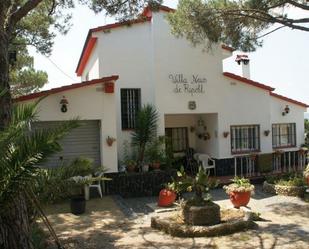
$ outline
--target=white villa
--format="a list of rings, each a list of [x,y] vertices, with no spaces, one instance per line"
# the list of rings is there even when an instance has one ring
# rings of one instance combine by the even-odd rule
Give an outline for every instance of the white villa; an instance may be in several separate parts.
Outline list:
[[[81,126],[70,133],[63,141],[63,151],[54,156],[50,162],[50,166],[55,166],[64,161],[81,155],[89,157],[108,168],[110,172],[117,172],[123,151],[123,142],[130,139],[130,132],[134,129],[136,113],[143,104],[152,103],[159,113],[158,134],[170,136],[174,153],[183,153],[189,148],[193,148],[196,152],[207,154],[216,160],[216,175],[231,175],[235,172],[234,164],[250,163],[253,154],[273,156],[274,171],[281,162],[290,169],[302,163],[300,148],[304,141],[304,114],[308,105],[275,93],[272,87],[250,79],[249,60],[246,56],[238,56],[237,60],[243,68],[243,75],[239,76],[229,72],[223,72],[223,60],[233,55],[233,49],[220,43],[209,51],[203,51],[202,47],[194,47],[185,39],[177,38],[171,34],[169,25],[164,16],[173,9],[161,5],[159,12],[153,12],[146,8],[143,14],[143,18],[129,22],[110,24],[89,30],[76,71],[77,75],[81,77],[82,82],[20,97],[16,100],[25,103],[49,95],[40,102],[39,127],[50,127],[62,121],[76,117],[80,117]],[[112,145],[107,144],[106,140],[109,136],[116,139]],[[275,160],[280,149],[280,162]]]

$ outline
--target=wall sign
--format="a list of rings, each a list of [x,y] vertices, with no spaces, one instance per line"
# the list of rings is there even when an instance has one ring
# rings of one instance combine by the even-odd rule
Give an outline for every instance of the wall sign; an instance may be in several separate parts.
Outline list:
[[[196,102],[194,101],[189,101],[188,104],[188,108],[191,110],[195,110],[196,108]]]
[[[189,76],[188,77],[183,74],[171,74],[169,75],[169,79],[174,85],[173,92],[176,93],[180,93],[191,94],[191,96],[195,95],[196,94],[204,94],[205,92],[205,84],[207,83],[207,79],[197,74],[193,74]]]

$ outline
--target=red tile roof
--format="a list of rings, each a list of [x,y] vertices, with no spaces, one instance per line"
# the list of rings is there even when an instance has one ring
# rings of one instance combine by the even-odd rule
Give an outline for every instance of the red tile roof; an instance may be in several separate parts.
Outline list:
[[[272,96],[288,102],[301,106],[307,108],[309,107],[309,105],[306,104],[290,98],[278,94],[271,92],[275,90],[275,88],[273,88],[264,84],[248,79],[232,73],[226,72],[224,72],[223,75],[230,78],[237,80],[262,89],[269,91],[270,96]]]
[[[272,91],[276,89],[274,88],[261,83],[248,79],[232,73],[228,72],[224,72],[223,75],[230,78],[237,80],[238,80],[245,83],[265,90]]]
[[[14,102],[17,102],[29,100],[45,96],[52,94],[70,90],[88,86],[100,83],[104,83],[112,81],[115,81],[120,77],[116,75],[112,75],[112,76],[100,78],[101,79],[94,79],[89,81],[79,82],[81,83],[76,83],[69,85],[59,87],[50,89],[48,90],[35,93],[23,96],[17,97],[19,98],[14,99]]]
[[[230,52],[236,51],[235,50],[235,49],[227,45],[223,44],[221,47],[223,48],[221,49],[224,49]]]
[[[299,105],[303,107],[308,108],[309,106],[309,105],[306,104],[290,98],[274,93],[271,92],[270,95],[272,96],[280,99],[294,104]]]

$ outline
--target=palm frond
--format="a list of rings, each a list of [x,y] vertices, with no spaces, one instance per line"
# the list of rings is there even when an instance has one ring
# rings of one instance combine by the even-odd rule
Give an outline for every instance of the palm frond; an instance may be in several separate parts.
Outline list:
[[[38,164],[45,160],[47,157],[62,149],[58,141],[62,138],[71,130],[78,127],[78,119],[63,122],[62,125],[53,129],[38,129],[30,131],[28,126],[32,121],[36,120],[37,109],[38,102],[31,104],[18,106],[13,109],[13,118],[11,124],[2,132],[0,132],[0,204],[13,197],[28,184],[33,180],[38,172]]]

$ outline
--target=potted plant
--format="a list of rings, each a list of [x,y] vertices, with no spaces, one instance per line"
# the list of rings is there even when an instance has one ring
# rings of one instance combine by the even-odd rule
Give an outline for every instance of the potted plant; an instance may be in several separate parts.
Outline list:
[[[194,196],[190,199],[181,203],[183,217],[186,224],[195,225],[214,225],[220,223],[220,206],[211,201],[211,197],[209,193],[209,188],[217,186],[218,182],[209,179],[209,173],[207,174],[203,168],[199,167],[198,173],[193,177],[185,175],[183,166],[180,171],[176,173],[180,179],[178,182],[177,188],[181,191],[185,190],[190,192],[194,192]]]
[[[137,165],[135,160],[127,160],[125,163],[127,171],[130,172],[135,172],[136,170],[136,165]]]
[[[164,146],[164,137],[159,137],[155,139],[146,147],[146,154],[145,152],[146,157],[151,163],[151,167],[155,170],[160,169],[161,164],[164,160],[164,153],[165,155]]]
[[[309,164],[308,164],[305,169],[303,173],[304,176],[308,187],[309,185]]]
[[[71,197],[70,203],[71,213],[72,213],[76,215],[82,214],[85,212],[86,206],[86,200],[89,195],[89,192],[87,192],[85,185],[90,183],[91,176],[75,176],[70,178],[71,182],[72,180],[77,190],[78,194],[75,195]]]
[[[136,119],[136,124],[135,128],[131,134],[132,138],[131,145],[136,147],[137,149],[137,165],[139,168],[141,172],[142,170],[142,164],[144,160],[146,148],[156,137],[157,131],[157,123],[159,115],[155,107],[156,106],[150,105],[152,104],[149,104],[145,105],[138,111]]]
[[[227,186],[223,186],[224,189],[229,196],[230,199],[232,203],[235,208],[239,208],[241,206],[245,206],[249,203],[251,195],[251,192],[254,191],[254,185],[250,184],[250,183],[249,179],[241,178],[240,178],[236,176],[232,181],[233,183]]]
[[[106,139],[106,143],[107,141],[108,146],[112,146],[112,144],[117,140],[115,138],[108,136]]]
[[[177,187],[175,182],[171,182],[166,184],[165,188],[162,189],[159,194],[158,202],[158,206],[165,207],[167,207],[172,206],[176,199],[177,195]]]

